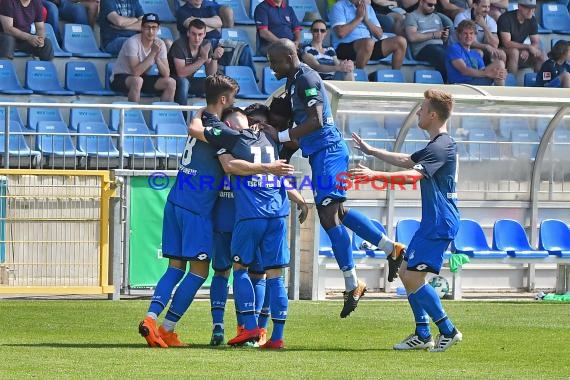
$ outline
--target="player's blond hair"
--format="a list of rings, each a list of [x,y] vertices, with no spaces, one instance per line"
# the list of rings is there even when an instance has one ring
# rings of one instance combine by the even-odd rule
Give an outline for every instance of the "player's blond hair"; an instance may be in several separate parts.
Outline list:
[[[424,92],[424,97],[429,103],[429,110],[435,112],[441,121],[445,121],[449,119],[454,106],[454,100],[452,94],[441,90],[429,89]]]

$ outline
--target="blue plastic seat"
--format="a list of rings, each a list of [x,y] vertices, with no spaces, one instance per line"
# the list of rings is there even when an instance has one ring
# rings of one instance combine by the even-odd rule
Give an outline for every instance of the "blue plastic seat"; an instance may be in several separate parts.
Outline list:
[[[124,133],[125,135],[123,143],[123,151],[131,157],[140,158],[162,158],[167,157],[166,153],[157,151],[153,142],[148,127],[144,124],[135,122],[126,124]]]
[[[247,31],[242,28],[223,28],[221,34],[221,40],[237,41],[245,43],[251,46],[251,42],[248,34]]]
[[[360,81],[367,82],[369,81],[368,76],[368,75],[365,69],[361,69],[355,68],[353,73],[355,82],[356,81]]]
[[[253,73],[251,68],[247,66],[225,66],[225,75],[226,75],[234,79],[238,83],[240,87],[239,91],[237,95],[238,98],[259,99],[266,99],[267,95],[261,92],[258,87]]]
[[[63,48],[74,56],[78,57],[95,58],[109,58],[113,55],[100,50],[95,38],[93,31],[89,25],[77,24],[65,24],[64,28],[63,43]]]
[[[569,162],[570,158],[568,154],[568,150],[570,146],[570,130],[566,129],[561,129],[559,126],[558,129],[554,131],[552,143],[552,158],[556,160]]]
[[[11,60],[0,60],[0,93],[8,94],[13,95],[21,95],[32,94],[33,91],[22,87],[16,73],[15,69]]]
[[[405,83],[404,77],[402,71],[395,69],[381,69],[376,71],[371,74],[372,81],[377,82],[386,82],[401,83]]]
[[[534,250],[530,245],[524,229],[520,223],[514,220],[508,219],[500,219],[495,222],[493,229],[493,249],[507,252],[508,255],[512,257],[533,258],[544,258],[548,256],[548,252],[544,250]]]
[[[380,250],[371,242],[369,247],[365,246],[363,247],[364,240],[353,231],[352,240],[352,247],[353,253],[356,252],[360,255],[363,251],[367,256],[384,259],[388,256],[385,252]],[[375,219],[371,219],[371,222],[379,229],[381,233],[386,234],[386,231],[383,225],[379,221]]]
[[[379,123],[377,119],[375,119],[372,115],[362,114],[357,114],[353,115],[347,115],[348,117],[347,123],[349,131],[352,133],[356,133],[361,134],[363,129],[380,129],[383,127]]]
[[[224,5],[230,7],[233,11],[235,24],[242,25],[251,25],[255,24],[254,19],[250,18],[245,8],[243,0],[215,0],[220,5]]]
[[[472,160],[484,161],[487,160],[500,160],[501,156],[499,147],[497,143],[497,137],[493,129],[489,127],[473,127],[469,129],[469,137],[468,150]]]
[[[420,65],[427,66],[431,66],[430,62],[416,60],[413,56],[411,49],[411,48],[408,44],[403,62],[403,65],[417,66]]]
[[[71,57],[72,55],[71,53],[66,51],[61,48],[58,41],[52,26],[47,22],[44,23],[45,31],[45,35],[51,42],[53,48],[54,56],[55,57]]]
[[[524,74],[524,87],[535,87],[536,85],[536,73],[532,72],[528,72]]]
[[[176,123],[158,123],[156,127],[157,143],[157,150],[168,155],[170,157],[180,157],[184,154],[187,138],[187,129],[184,124]]]
[[[319,255],[334,258],[334,254],[332,250],[332,244],[328,235],[321,225],[320,227],[319,234]]]
[[[39,121],[37,125],[36,148],[45,156],[84,157],[86,154],[77,150],[68,131],[67,125],[62,121]]]
[[[78,149],[83,152],[89,157],[95,157],[103,159],[110,158],[118,158],[121,154],[114,144],[107,126],[104,122],[99,122],[81,121],[78,126],[78,130],[79,134],[77,140]]]
[[[542,13],[542,26],[547,29],[551,30],[558,34],[570,34],[570,15],[567,7],[561,4],[551,3],[543,3],[541,7]]]
[[[73,91],[65,90],[60,84],[58,77],[57,71],[53,62],[51,61],[40,61],[30,60],[26,62],[26,68],[25,87],[33,91],[36,94],[70,96],[75,94]]]
[[[172,32],[170,28],[164,25],[161,25],[157,33],[157,35],[160,39],[174,41],[174,38]]]
[[[360,137],[372,146],[379,149],[383,149],[392,150],[392,145],[390,141],[390,137],[385,129],[379,126],[376,127],[364,126],[360,128]]]
[[[517,130],[529,130],[530,128],[529,119],[522,117],[501,117],[499,120],[499,130],[500,134],[503,139],[509,139],[512,131]]]
[[[310,25],[312,21],[304,22],[303,21],[306,13],[309,12],[319,17],[317,19],[322,19],[319,9],[315,0],[289,0],[287,3],[293,10],[299,22],[303,25]]]
[[[476,221],[468,219],[461,219],[458,232],[452,244],[452,251],[458,253],[462,253],[474,258],[503,258],[507,256],[506,252],[497,250],[493,250],[489,247],[483,229]]]
[[[285,85],[287,79],[285,78],[278,80],[275,75],[271,68],[266,66],[263,70],[262,81],[262,89],[265,94],[270,95],[281,87]]]
[[[396,226],[396,232],[395,237],[396,241],[408,246],[416,232],[419,229],[420,223],[418,220],[412,219],[403,219],[399,220]]]
[[[148,130],[148,126],[141,109],[124,109],[124,125],[125,127],[130,124],[143,124]],[[112,109],[110,116],[110,128],[113,132],[119,130],[120,120],[121,109]],[[138,105],[138,103],[125,101],[120,101],[116,102],[113,102],[113,104]]]
[[[553,219],[548,219],[541,222],[539,236],[539,249],[548,251],[550,255],[566,258],[570,258],[570,229],[567,224],[562,221]]]
[[[505,82],[505,86],[514,86],[514,87],[518,86],[517,80],[516,76],[512,73],[508,73]]]
[[[27,127],[32,130],[36,130],[38,123],[42,121],[59,122],[65,122],[59,108],[51,107],[40,107],[30,106],[27,110]],[[41,102],[48,103],[52,103],[52,101],[48,99],[34,99],[31,103]]]
[[[533,160],[536,156],[540,139],[538,135],[535,131],[528,129],[516,129],[511,131],[512,153],[514,158],[527,159]]]
[[[438,84],[444,84],[443,78],[440,72],[436,70],[416,70],[414,73],[414,83]]]
[[[492,125],[492,121],[489,117],[485,116],[463,116],[461,119],[461,127],[468,130],[475,127],[482,127],[487,128],[491,126]]]
[[[401,152],[404,153],[411,154],[418,151],[422,149],[427,145],[428,139],[423,131],[418,128],[414,127],[409,129],[404,142],[401,148]]]
[[[69,129],[73,131],[77,131],[81,122],[98,123],[102,123],[106,124],[104,117],[100,108],[80,108],[74,107],[70,108]]]
[[[183,114],[181,110],[174,110],[156,109],[152,109],[150,116],[150,129],[156,130],[160,124],[175,124],[180,126],[186,130],[186,122]],[[164,102],[158,101],[151,104],[155,105],[174,106],[179,106],[176,102]],[[183,134],[187,135],[187,132]]]
[[[159,20],[163,23],[172,23],[176,22],[176,18],[171,10],[169,6],[169,2],[162,0],[139,0],[141,6],[145,14],[146,13],[154,13],[158,15]]]
[[[8,155],[19,157],[29,157],[33,160],[38,160],[41,155],[40,151],[32,150],[29,146],[23,134],[21,134],[23,131],[21,124],[15,120],[10,120],[9,128],[10,134],[8,145]],[[0,120],[0,155],[5,154],[5,121],[2,117]]]
[[[115,95],[115,91],[106,90],[103,86],[99,77],[95,66],[92,62],[82,61],[70,61],[66,63],[65,78],[65,85],[68,90],[73,91],[78,94],[101,96],[111,96]]]

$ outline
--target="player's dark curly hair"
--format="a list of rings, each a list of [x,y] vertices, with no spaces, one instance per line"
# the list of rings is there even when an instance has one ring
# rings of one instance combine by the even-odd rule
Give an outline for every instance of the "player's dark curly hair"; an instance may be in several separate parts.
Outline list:
[[[291,120],[292,114],[291,104],[288,99],[280,97],[274,97],[269,107],[271,113]]]
[[[264,104],[260,103],[252,103],[244,109],[245,114],[249,117],[252,117],[258,115],[262,116],[267,119],[269,119],[269,114],[270,110],[269,107]]]

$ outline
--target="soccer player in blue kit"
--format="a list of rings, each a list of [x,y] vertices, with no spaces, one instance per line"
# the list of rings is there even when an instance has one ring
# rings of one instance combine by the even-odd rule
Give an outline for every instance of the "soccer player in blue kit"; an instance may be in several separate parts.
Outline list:
[[[271,68],[275,73],[277,79],[287,78],[285,89],[292,106],[294,127],[281,132],[275,137],[284,143],[297,140],[304,157],[308,157],[312,172],[312,180],[315,196],[315,202],[320,222],[330,239],[334,255],[345,280],[344,304],[340,314],[341,319],[347,317],[357,306],[359,300],[366,290],[365,283],[358,280],[355,269],[349,234],[345,227],[349,228],[361,237],[388,253],[389,272],[388,281],[393,281],[400,263],[404,246],[389,239],[363,214],[353,209],[348,209],[343,206],[346,196],[345,185],[339,177],[348,172],[349,153],[348,148],[340,132],[335,125],[331,110],[329,99],[326,95],[323,82],[318,73],[299,60],[294,43],[286,39],[281,39],[268,46],[268,57]]]
[[[442,352],[463,339],[462,335],[448,317],[435,290],[425,281],[427,272],[438,274],[443,264],[443,254],[458,231],[460,217],[456,203],[457,159],[456,144],[447,131],[447,121],[451,115],[454,103],[452,95],[446,92],[434,89],[425,91],[423,104],[418,111],[418,126],[429,133],[430,141],[425,148],[412,154],[389,152],[383,149],[374,148],[362,140],[357,134],[353,134],[353,140],[358,148],[366,154],[372,155],[390,164],[408,170],[391,173],[373,171],[362,165],[350,171],[354,179],[365,181],[393,176],[406,177],[410,183],[420,178],[420,184],[422,203],[422,216],[419,229],[413,237],[404,255],[404,259],[399,275],[406,289],[409,301],[416,323],[416,330],[401,342],[392,347],[396,350],[428,349],[433,352]],[[435,341],[431,337],[429,318],[433,320],[440,332]]]

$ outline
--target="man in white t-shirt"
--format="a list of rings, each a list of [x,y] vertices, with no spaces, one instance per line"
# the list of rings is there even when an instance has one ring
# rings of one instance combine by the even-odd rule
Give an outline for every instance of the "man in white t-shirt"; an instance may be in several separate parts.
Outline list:
[[[164,42],[156,36],[160,26],[159,17],[153,13],[147,13],[142,18],[141,25],[141,33],[131,37],[125,42],[120,51],[111,76],[111,88],[115,91],[128,93],[128,101],[139,102],[141,92],[150,93],[161,92],[161,101],[173,101],[176,85],[175,80],[170,77],[170,71],[167,58],[167,49]]]
[[[477,25],[477,35],[476,40],[471,46],[471,50],[479,50],[483,56],[485,64],[487,65],[496,60],[500,60],[506,63],[506,55],[504,50],[498,48],[499,44],[499,40],[497,34],[497,26],[496,22],[489,14],[491,4],[491,0],[473,0],[473,7],[460,13],[455,17],[454,22],[455,28],[465,19],[474,21]]]

